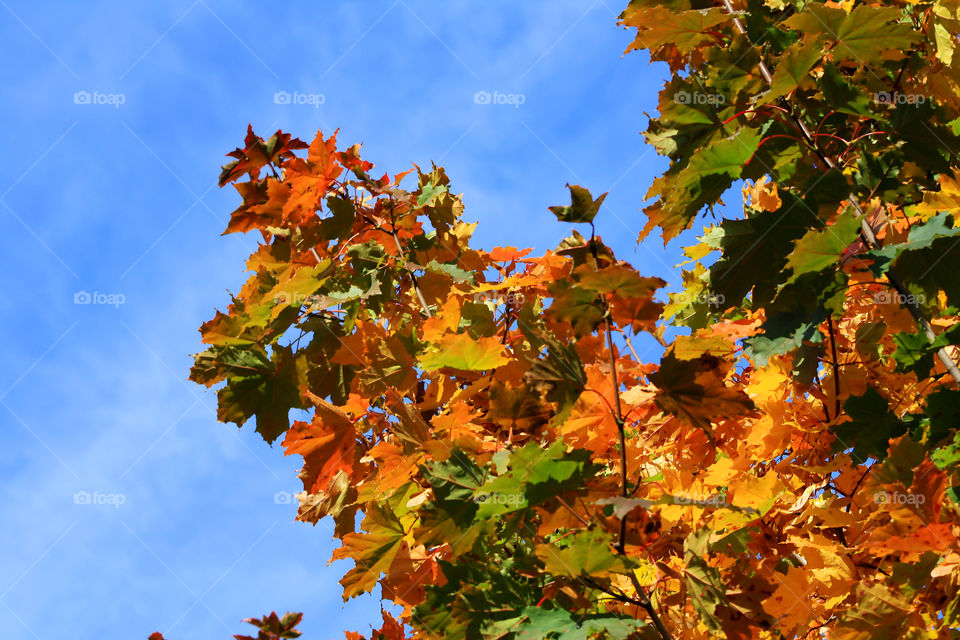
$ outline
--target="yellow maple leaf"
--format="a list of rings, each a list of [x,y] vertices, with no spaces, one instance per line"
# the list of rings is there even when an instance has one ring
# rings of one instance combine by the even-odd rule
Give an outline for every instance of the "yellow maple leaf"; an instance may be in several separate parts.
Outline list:
[[[739,482],[735,482],[730,485],[732,496],[731,504],[743,508],[751,508],[760,511],[765,511],[775,499],[781,495],[784,488],[775,472],[770,471],[761,478],[751,475],[742,476]]]

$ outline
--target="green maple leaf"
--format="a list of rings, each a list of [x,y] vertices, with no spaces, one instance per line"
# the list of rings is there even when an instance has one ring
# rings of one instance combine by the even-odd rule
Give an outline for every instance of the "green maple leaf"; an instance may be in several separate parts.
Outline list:
[[[845,212],[839,216],[834,223],[822,229],[812,229],[796,242],[793,250],[787,257],[787,266],[792,269],[792,276],[787,280],[787,284],[793,283],[802,275],[823,270],[836,265],[839,258],[850,244],[856,239],[860,226],[860,220],[850,212]]]
[[[446,335],[430,345],[432,346],[419,359],[420,366],[425,370],[435,370],[447,367],[460,370],[483,370],[494,369],[508,362],[509,358],[504,353],[504,348],[500,341],[494,338],[473,337],[468,333]]]
[[[803,90],[813,88],[816,84],[809,71],[819,62],[823,55],[823,49],[815,42],[807,42],[794,45],[787,49],[778,62],[772,78],[770,89],[763,99],[767,101],[772,101],[799,89]]]
[[[882,54],[886,51],[909,51],[914,43],[918,42],[922,37],[909,23],[900,23],[901,15],[899,8],[859,5],[848,13],[844,9],[827,7],[821,4],[811,3],[802,11],[786,20],[783,24],[793,30],[803,31],[807,36],[814,36],[831,46],[836,60],[851,59],[863,64],[874,64],[883,62]]]
[[[268,367],[261,370],[232,369],[233,375],[228,374],[227,383],[218,393],[218,419],[223,422],[233,422],[240,428],[251,416],[256,416],[256,429],[266,442],[271,443],[290,428],[289,411],[295,408],[304,409],[299,390],[301,379],[297,364],[289,347],[274,346]]]
[[[607,640],[623,640],[639,629],[648,626],[644,622],[631,618],[601,614],[577,615],[562,609],[552,609],[530,606],[519,611],[517,616],[487,624],[483,631],[483,637],[494,640],[510,636],[517,640],[586,640],[597,637],[601,637]]]
[[[684,578],[694,609],[708,628],[714,631],[722,630],[721,614],[723,609],[729,606],[725,588],[719,571],[707,562],[709,537],[713,531],[706,528],[690,533],[684,542]]]
[[[873,260],[872,270],[877,276],[885,272],[887,267],[905,252],[912,251],[917,251],[931,247],[935,241],[944,238],[951,238],[960,235],[960,228],[954,228],[952,214],[945,212],[941,212],[923,223],[912,227],[910,231],[906,242],[885,245],[884,247],[867,252],[864,256]]]
[[[726,303],[736,306],[751,290],[756,304],[766,303],[773,298],[775,291],[781,280],[779,272],[786,264],[786,257],[792,249],[792,243],[807,231],[807,226],[803,221],[808,208],[803,201],[787,193],[783,199],[783,205],[778,211],[754,213],[742,220],[726,220],[702,239],[708,246],[722,251],[720,258],[710,268],[708,275],[710,292],[723,298]]]
[[[897,348],[891,356],[897,361],[899,371],[914,371],[919,378],[929,375],[931,369],[934,365],[935,354],[938,349],[953,344],[960,344],[960,323],[937,336],[932,343],[924,332],[906,333],[899,333],[892,335]]]
[[[546,571],[554,575],[576,578],[583,576],[605,576],[611,573],[626,573],[636,567],[635,563],[625,556],[615,553],[611,547],[609,536],[603,532],[584,530],[563,539],[563,546],[553,543],[545,543],[537,545],[536,554],[544,563]]]
[[[892,263],[899,278],[920,293],[912,293],[918,303],[933,302],[940,290],[944,290],[951,305],[960,306],[960,271],[955,266],[955,252],[960,246],[960,228],[954,228],[952,214],[941,212],[924,223],[913,227],[905,243],[893,244],[866,253],[865,256],[873,260],[872,271],[878,275],[885,272]]]
[[[508,463],[508,472],[484,483],[475,493],[474,498],[480,505],[477,517],[484,518],[520,510],[539,504],[563,492],[582,486],[596,472],[596,466],[590,463],[590,453],[585,450],[577,450],[567,453],[562,441],[556,441],[545,449],[531,441],[511,454]]]
[[[559,280],[549,285],[549,290],[553,300],[546,313],[558,321],[570,323],[578,337],[591,334],[603,320],[603,308],[596,292],[565,280]]]
[[[361,527],[367,533],[351,533],[343,536],[343,546],[335,550],[332,559],[347,558],[354,559],[356,566],[344,575],[340,582],[343,587],[343,597],[344,601],[373,589],[379,579],[381,574],[387,572],[402,543],[405,533],[402,525],[393,512],[388,506],[370,502],[365,506],[366,514]]]
[[[859,463],[871,457],[881,460],[886,456],[889,440],[899,436],[906,432],[906,426],[889,409],[889,402],[872,387],[868,387],[866,392],[860,396],[852,396],[843,403],[843,413],[852,419],[830,428],[836,436],[834,451],[843,451],[853,447],[852,458]]]
[[[665,243],[689,226],[698,213],[706,206],[715,204],[723,194],[743,172],[745,166],[758,150],[761,138],[760,131],[748,127],[740,129],[732,135],[721,138],[711,138],[710,142],[697,148],[686,163],[677,161],[667,173],[655,180],[647,194],[648,198],[658,197],[658,201],[644,209],[650,219],[641,234],[641,239],[655,226],[660,226]]]
[[[576,223],[590,223],[598,212],[607,194],[605,193],[594,199],[589,191],[581,186],[567,184],[571,194],[572,205],[568,206],[550,206],[549,209],[560,221]]]

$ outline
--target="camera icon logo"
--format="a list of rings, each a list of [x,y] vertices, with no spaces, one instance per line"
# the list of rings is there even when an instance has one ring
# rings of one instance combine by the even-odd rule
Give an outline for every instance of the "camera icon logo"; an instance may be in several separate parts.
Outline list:
[[[77,92],[73,95],[73,100],[75,104],[91,104],[91,96],[90,92],[81,90]]]
[[[274,504],[280,504],[285,505],[293,503],[293,497],[290,493],[286,492],[278,492],[274,494]]]
[[[486,91],[479,91],[474,94],[473,98],[475,104],[480,104],[485,105],[491,103],[491,94]]]
[[[90,292],[85,291],[79,291],[74,294],[74,304],[90,304],[92,300]]]
[[[291,100],[291,94],[286,91],[279,91],[274,94],[274,103],[283,105],[290,104]]]
[[[73,497],[74,503],[80,505],[87,505],[91,504],[91,496],[89,492],[84,491],[80,491],[75,493]]]

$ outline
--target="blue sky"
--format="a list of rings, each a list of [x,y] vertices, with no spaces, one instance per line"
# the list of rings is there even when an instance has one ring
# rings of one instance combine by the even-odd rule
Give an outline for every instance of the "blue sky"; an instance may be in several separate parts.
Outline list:
[[[197,328],[244,282],[243,262],[258,238],[220,234],[238,196],[214,186],[226,152],[241,144],[248,123],[265,136],[281,127],[304,139],[339,128],[341,143],[364,142],[364,157],[392,173],[434,161],[444,165],[466,204],[466,219],[479,222],[476,245],[553,247],[568,231],[546,209],[567,202],[566,181],[610,194],[597,221],[600,235],[643,273],[678,281],[669,268],[681,261],[676,248],[665,254],[657,238],[637,247],[644,192],[665,164],[640,137],[666,72],[638,54],[622,57],[631,35],[615,26],[616,1],[430,3],[424,0],[237,3],[214,0],[172,0],[161,3],[0,0],[1,114],[6,142],[0,165],[0,229],[7,241],[2,254],[0,412],[0,636],[13,639],[142,638],[159,629],[171,640],[222,638],[246,631],[240,619],[272,611],[303,610],[306,639],[342,638],[344,629],[367,631],[379,617],[379,600],[369,597],[342,603],[338,579],[350,567],[345,561],[326,566],[333,546],[329,526],[294,523],[295,507],[275,498],[298,490],[297,459],[263,443],[251,429],[215,423],[215,395],[187,381],[191,353],[201,350]],[[78,292],[96,293],[94,304],[74,304]],[[491,104],[477,103],[477,91],[491,94]],[[290,93],[290,104],[277,104],[277,92]]]

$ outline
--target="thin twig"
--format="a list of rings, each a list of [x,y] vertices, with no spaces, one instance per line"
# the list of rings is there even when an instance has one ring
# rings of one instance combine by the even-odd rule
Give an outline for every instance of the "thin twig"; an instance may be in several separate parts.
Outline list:
[[[838,358],[837,352],[836,337],[832,316],[828,316],[827,321],[831,345],[833,363],[834,390],[835,394],[834,405],[834,416],[840,416],[840,382]]]
[[[387,232],[393,239],[402,261],[411,278],[413,287],[424,313],[428,318],[432,318],[433,316],[420,288],[418,279],[413,270],[406,266],[409,261],[399,239],[396,228],[395,219],[391,220],[391,228]],[[374,189],[378,189],[379,186],[374,187],[375,182],[364,172],[354,168],[354,173],[373,194]],[[393,201],[391,196],[390,204],[391,218],[393,215]]]
[[[584,518],[578,513],[560,496],[556,496],[557,501],[566,509],[584,526],[589,528],[592,524]]]

